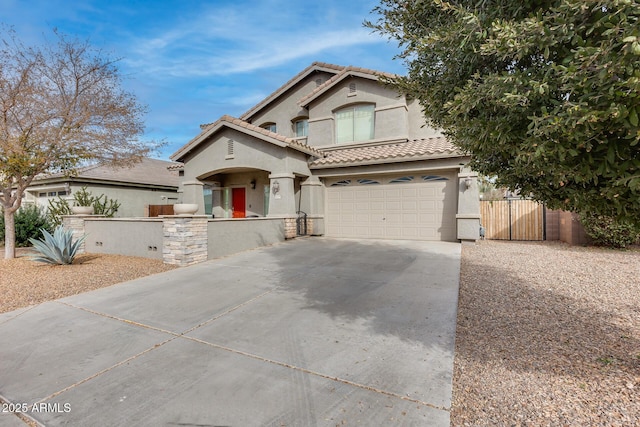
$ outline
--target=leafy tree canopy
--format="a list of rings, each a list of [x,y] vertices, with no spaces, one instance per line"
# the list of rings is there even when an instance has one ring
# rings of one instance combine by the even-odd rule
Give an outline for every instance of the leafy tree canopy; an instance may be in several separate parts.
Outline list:
[[[146,108],[139,105],[134,95],[123,90],[121,86],[121,77],[115,61],[108,58],[99,50],[92,48],[88,43],[69,38],[55,31],[55,39],[41,46],[29,47],[23,45],[10,28],[0,26],[0,204],[4,211],[6,233],[5,240],[5,258],[14,257],[14,214],[20,206],[24,192],[38,174],[63,171],[72,174],[75,168],[91,160],[103,163],[124,164],[135,162],[155,147],[137,140],[143,131],[142,117]]]
[[[640,21],[640,1],[631,0],[383,0],[374,11],[380,18],[365,25],[398,41],[403,50],[399,56],[408,66],[408,74],[389,81],[400,91],[419,100],[431,124],[441,128],[454,143],[472,155],[471,167],[487,176],[498,176],[496,185],[529,194],[551,207],[609,215],[638,221],[640,217]]]

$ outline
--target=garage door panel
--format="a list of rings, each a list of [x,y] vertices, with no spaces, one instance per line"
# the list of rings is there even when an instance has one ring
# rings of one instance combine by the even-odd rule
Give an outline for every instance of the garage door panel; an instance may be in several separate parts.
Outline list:
[[[432,212],[437,210],[437,209],[442,207],[442,205],[436,201],[432,200],[419,200],[418,203],[418,209],[423,212]]]
[[[387,200],[389,201],[385,201],[384,206],[385,204],[385,209],[391,211],[399,211],[402,209],[402,205],[400,200]]]
[[[384,212],[384,201],[380,200],[375,200],[377,201],[370,201],[369,205],[369,209],[373,211],[380,212]]]
[[[408,226],[415,225],[419,224],[418,218],[418,214],[416,213],[403,213],[402,216],[402,224]]]
[[[402,228],[400,227],[396,227],[392,226],[390,227],[386,227],[385,229],[385,233],[384,238],[395,239],[401,239],[402,237]]]
[[[418,210],[418,202],[415,200],[409,200],[405,199],[401,201],[401,206],[403,211],[414,211],[414,212]]]
[[[400,189],[398,188],[401,184],[399,185],[395,185],[391,188],[385,188],[384,191],[384,197],[387,201],[391,199],[396,200],[400,199],[401,195]]]
[[[327,187],[327,235],[338,237],[405,239],[418,240],[456,240],[455,220],[457,196],[453,176],[449,176],[449,181],[424,181],[416,179],[412,181],[388,183],[392,178],[374,176],[370,179],[383,183],[376,185],[359,185],[357,179],[347,177],[342,181],[351,180],[352,185]]]

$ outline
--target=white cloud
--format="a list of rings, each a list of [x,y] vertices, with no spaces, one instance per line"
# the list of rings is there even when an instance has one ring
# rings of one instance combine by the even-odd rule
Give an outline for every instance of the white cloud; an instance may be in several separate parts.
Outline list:
[[[323,51],[384,42],[385,40],[362,27],[361,22],[366,17],[356,18],[351,15],[347,22],[337,20],[330,8],[325,9],[325,15],[302,16],[290,10],[278,14],[277,19],[270,19],[279,2],[258,2],[259,10],[253,10],[249,13],[236,7],[211,9],[200,13],[197,18],[179,23],[172,28],[165,28],[162,34],[132,40],[128,47],[132,51],[125,61],[133,68],[142,69],[147,73],[158,76],[189,78],[194,77],[222,76],[239,73],[246,73],[283,64],[296,59],[308,57],[314,59]]]

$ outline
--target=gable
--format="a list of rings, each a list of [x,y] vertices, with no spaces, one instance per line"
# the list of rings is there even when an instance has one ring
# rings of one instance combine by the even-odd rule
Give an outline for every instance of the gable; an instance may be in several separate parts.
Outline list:
[[[396,77],[394,74],[379,72],[372,70],[359,67],[348,66],[341,71],[329,80],[312,91],[312,92],[300,99],[299,105],[303,107],[308,107],[309,105],[328,91],[335,90],[335,87],[347,80],[354,78],[364,79],[378,82],[380,76],[391,77],[389,78]]]
[[[169,158],[175,161],[183,161],[194,156],[199,151],[199,147],[207,144],[218,133],[227,128],[232,129],[271,144],[281,147],[288,147],[312,156],[322,156],[320,152],[303,143],[272,132],[231,116],[225,115],[214,123],[206,126],[201,133],[180,149]]]
[[[314,62],[309,66],[288,81],[264,99],[242,115],[241,114],[240,119],[254,124],[260,125],[261,116],[265,115],[265,109],[272,109],[272,104],[283,97],[290,96],[294,93],[296,101],[310,92],[317,87],[323,84],[346,67],[320,62]]]
[[[202,180],[212,175],[229,171],[260,170],[272,173],[278,173],[286,171],[303,175],[309,175],[308,160],[308,154],[292,148],[287,143],[277,143],[270,141],[255,134],[231,127],[224,126],[200,144],[184,158],[185,164],[185,179],[195,179]]]

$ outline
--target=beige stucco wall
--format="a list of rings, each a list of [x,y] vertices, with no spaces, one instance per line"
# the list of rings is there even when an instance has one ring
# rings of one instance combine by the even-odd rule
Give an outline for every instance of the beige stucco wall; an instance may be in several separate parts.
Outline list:
[[[208,260],[254,248],[277,243],[285,240],[284,223],[282,219],[262,218],[258,219],[208,220]]]
[[[305,154],[287,147],[282,147],[226,127],[214,135],[207,141],[202,144],[185,158],[185,172],[184,181],[203,180],[214,173],[224,172],[230,170],[257,169],[273,173],[292,173],[308,177],[310,173]],[[228,140],[233,140],[233,156],[228,156]]]
[[[276,123],[277,133],[284,136],[291,137],[295,137],[292,120],[298,117],[308,116],[308,111],[298,105],[298,101],[313,91],[317,86],[316,79],[324,82],[331,78],[333,74],[322,72],[315,72],[306,77],[293,88],[282,95],[271,104],[254,116],[250,118],[249,122],[255,125],[260,126],[266,123]]]
[[[139,217],[143,217],[147,215],[146,206],[151,205],[173,204],[177,202],[177,192],[159,191],[154,191],[146,189],[108,186],[104,185],[93,185],[87,186],[87,190],[92,192],[93,196],[98,196],[103,193],[108,199],[116,199],[121,205],[115,217],[120,218]],[[71,185],[72,193],[81,189],[82,186]]]
[[[408,104],[404,96],[399,96],[397,92],[384,86],[377,81],[363,78],[351,77],[338,83],[309,105],[309,136],[306,142],[313,147],[326,148],[335,146],[335,126],[334,115],[336,110],[350,105],[363,103],[368,104],[375,104],[375,129],[373,141],[386,141],[429,137],[439,135],[437,131],[431,128],[424,126],[425,122],[417,102],[412,102]],[[356,84],[356,93],[351,93],[349,87],[352,82]]]
[[[425,118],[422,112],[422,108],[417,100],[413,99],[407,102],[409,126],[409,139],[418,139],[442,136],[442,133],[438,130],[426,124]]]
[[[160,189],[132,187],[125,187],[117,185],[112,185],[92,183],[83,184],[81,183],[72,183],[69,185],[70,193],[63,197],[72,203],[74,193],[81,190],[83,186],[96,197],[103,194],[109,199],[116,199],[121,205],[115,217],[119,218],[128,217],[144,217],[147,213],[146,206],[151,205],[172,204],[177,202],[178,196],[177,191],[168,191]],[[65,189],[64,183],[30,188],[26,200],[27,203],[33,203],[46,209],[49,206],[48,199],[57,199],[57,197],[36,197],[39,192],[56,190],[60,191]]]
[[[102,219],[92,218],[85,221],[85,231],[86,235],[85,246],[86,252],[96,253],[117,254],[142,257],[163,260],[163,252],[162,220],[156,219]]]

